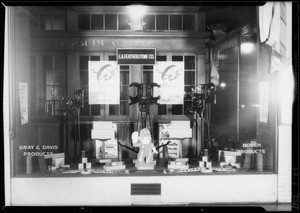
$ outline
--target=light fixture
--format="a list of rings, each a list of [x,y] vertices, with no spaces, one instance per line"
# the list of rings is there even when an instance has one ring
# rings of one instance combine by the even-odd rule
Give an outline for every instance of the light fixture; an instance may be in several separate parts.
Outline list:
[[[142,18],[146,11],[146,7],[148,6],[140,5],[130,5],[129,8],[129,12],[132,18]]]
[[[227,87],[226,86],[226,84],[227,83],[224,82],[220,83],[220,87],[223,88]]]
[[[241,52],[247,54],[247,53],[251,53],[253,51],[254,47],[254,43],[249,41],[241,43]]]
[[[146,10],[147,6],[141,5],[132,5],[128,6],[129,13],[132,19],[132,30],[135,31],[140,31],[144,30],[143,21],[143,17],[146,12]]]

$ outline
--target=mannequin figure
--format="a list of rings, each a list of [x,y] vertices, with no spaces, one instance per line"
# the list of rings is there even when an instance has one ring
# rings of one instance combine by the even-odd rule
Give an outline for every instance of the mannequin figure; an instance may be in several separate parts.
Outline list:
[[[149,164],[153,163],[153,153],[158,153],[154,145],[151,141],[152,138],[151,137],[150,131],[147,129],[145,128],[140,131],[140,135],[138,137],[138,132],[136,131],[132,133],[133,146],[136,147],[140,147],[138,155],[137,162],[141,164],[145,164],[143,163]]]

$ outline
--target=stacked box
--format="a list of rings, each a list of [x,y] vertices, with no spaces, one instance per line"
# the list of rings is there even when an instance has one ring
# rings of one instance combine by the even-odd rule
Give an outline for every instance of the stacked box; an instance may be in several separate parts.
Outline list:
[[[168,167],[169,171],[171,169],[175,170],[173,169],[187,169],[189,168],[188,159],[189,158],[179,158],[174,161],[169,161]]]
[[[115,161],[113,162],[106,162],[104,166],[102,167],[107,171],[123,170],[126,170],[126,167],[123,161]]]
[[[212,167],[212,162],[210,161],[208,161],[208,156],[203,156],[202,159],[202,161],[199,161],[199,167],[202,168],[207,168],[211,169]]]
[[[111,162],[113,160],[109,159],[101,159],[100,158],[99,163],[104,163]]]
[[[88,162],[87,158],[85,157],[83,158],[82,159],[82,163],[79,163],[78,165],[78,169],[81,170],[91,169],[91,162]]]
[[[220,167],[222,167],[226,165],[228,165],[230,164],[224,161],[223,161],[221,162],[220,163]]]
[[[53,158],[52,159],[52,165],[49,165],[48,168],[49,170],[53,171],[59,168],[61,168],[70,169],[70,165],[65,165],[65,157],[64,153],[54,153],[56,154],[49,155],[45,155],[45,159]]]
[[[192,129],[190,127],[190,122],[188,121],[171,121],[171,126],[168,130],[170,139],[171,138],[191,138],[192,136]]]

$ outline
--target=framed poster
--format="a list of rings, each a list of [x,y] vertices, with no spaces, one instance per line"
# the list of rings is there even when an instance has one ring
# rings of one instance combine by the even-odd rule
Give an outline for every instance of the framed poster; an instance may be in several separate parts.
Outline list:
[[[157,62],[155,66],[154,67],[154,82],[160,85],[159,89],[154,90],[154,94],[155,96],[160,95],[160,99],[158,102],[161,104],[183,104],[184,100],[184,62]]]
[[[113,61],[89,61],[88,65],[89,71],[89,104],[120,104],[120,71],[117,62]]]

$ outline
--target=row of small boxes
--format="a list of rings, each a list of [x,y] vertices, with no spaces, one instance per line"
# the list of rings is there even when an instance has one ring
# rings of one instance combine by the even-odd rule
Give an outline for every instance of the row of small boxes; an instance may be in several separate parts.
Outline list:
[[[107,161],[103,167],[103,169],[105,169],[107,171],[124,170],[126,170],[126,167],[123,161],[118,161],[112,162]]]
[[[223,161],[221,162],[220,163],[220,167],[225,167],[223,166],[229,165],[233,166],[239,169],[241,166],[241,164],[236,162],[231,164],[232,163],[230,163]]]
[[[88,162],[87,158],[85,157],[86,158],[82,158],[82,163],[79,163],[78,166],[79,171],[80,170],[91,169],[91,162]]]
[[[188,159],[189,158],[178,158],[174,161],[169,161],[168,166],[169,171],[171,169],[187,169],[189,168]]]
[[[202,156],[202,161],[199,161],[199,167],[202,168],[207,168],[211,169],[212,167],[212,162],[208,161],[208,156]]]

